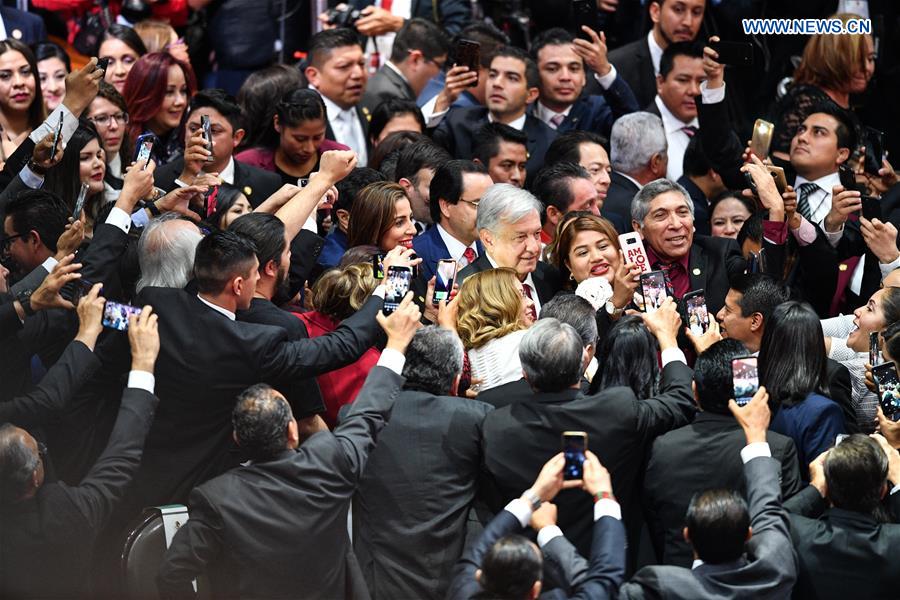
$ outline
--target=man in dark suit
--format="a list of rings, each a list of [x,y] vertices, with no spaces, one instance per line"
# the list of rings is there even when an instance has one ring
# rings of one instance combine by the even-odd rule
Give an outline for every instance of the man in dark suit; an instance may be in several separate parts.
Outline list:
[[[326,138],[344,144],[356,152],[362,165],[367,164],[372,145],[368,135],[369,111],[359,105],[365,92],[368,76],[363,48],[354,30],[345,28],[337,28],[318,32],[310,38],[308,52],[308,64],[304,73],[311,87],[319,93],[326,107]]]
[[[706,0],[655,0],[649,3],[649,13],[653,26],[646,38],[642,38],[609,52],[609,60],[628,84],[636,96],[639,106],[649,106],[657,92],[656,77],[659,72],[662,53],[668,45],[674,42],[688,42],[696,39],[703,20]]]
[[[866,436],[858,434],[845,439],[809,467],[813,473],[811,485],[800,494],[812,496],[812,501],[799,503],[799,512],[790,504],[790,533],[799,561],[799,571],[794,593],[796,597],[830,599],[853,597],[866,598],[889,598],[895,596],[900,586],[900,574],[888,558],[900,551],[900,525],[884,521],[881,500],[890,492],[886,500],[895,511],[900,499],[896,482],[900,480],[900,455],[880,435]]]
[[[546,150],[557,133],[539,119],[527,113],[527,106],[538,98],[540,78],[535,63],[523,50],[509,46],[498,51],[492,60],[486,90],[486,108],[452,108],[432,134],[435,142],[444,147],[456,158],[472,159],[475,142],[475,134],[484,123],[498,121],[524,132],[528,138],[527,146],[528,154],[527,168],[529,173],[535,173],[543,162]]]
[[[665,176],[667,165],[667,143],[661,119],[657,116],[644,112],[638,112],[623,116],[614,123],[610,140],[610,162],[613,169],[610,176],[610,182],[604,204],[605,212],[617,214],[629,224],[631,220],[631,207],[634,197],[643,185]]]
[[[566,213],[572,211],[587,212],[599,217],[602,202],[587,170],[579,164],[570,162],[558,162],[547,166],[538,173],[531,188],[543,207],[541,241],[545,246],[555,240],[558,226]],[[619,224],[613,223],[618,229],[623,226],[618,218]]]
[[[539,260],[541,249],[540,237],[542,229],[540,219],[541,204],[532,194],[509,184],[494,184],[483,194],[477,210],[476,224],[485,252],[459,273],[458,280],[461,286],[466,277],[474,273],[499,267],[507,267],[515,270],[523,284],[524,293],[534,302],[535,312],[539,315],[541,306],[550,300],[562,287],[561,275],[554,267]]]
[[[409,100],[414,102],[429,80],[439,73],[446,62],[449,48],[449,42],[443,30],[429,20],[418,18],[407,20],[394,39],[390,58],[369,80],[361,103],[370,113],[381,103],[388,99],[397,98]]]
[[[610,470],[632,548],[636,548],[640,525],[639,485],[645,453],[654,437],[689,422],[695,413],[691,391],[691,372],[675,340],[681,324],[673,302],[667,300],[662,308],[643,317],[647,326],[660,343],[663,366],[658,393],[654,398],[638,399],[631,389],[623,387],[605,389],[593,396],[585,396],[579,391],[584,364],[583,342],[572,327],[541,319],[528,332],[520,345],[519,354],[525,376],[533,391],[532,398],[491,411],[483,425],[485,465],[497,493],[492,498],[492,508],[499,509],[503,500],[528,485],[535,475],[535,463],[559,448],[561,432],[570,430],[587,432],[590,447]],[[591,541],[589,499],[579,494],[564,492],[556,499],[560,509],[560,528],[582,554],[587,554]],[[557,339],[567,330],[570,341]]]
[[[354,548],[372,598],[391,598],[444,599],[453,566],[462,554],[466,531],[466,519],[476,494],[481,467],[481,423],[492,407],[479,401],[454,396],[463,365],[463,350],[458,338],[450,331],[431,326],[417,331],[407,350],[403,375],[406,381],[394,404],[390,426],[385,429],[370,457],[354,500]]]
[[[406,20],[417,17],[428,20],[444,29],[451,34],[457,34],[467,22],[470,16],[470,6],[463,0],[414,0],[406,4],[408,13],[402,14],[376,6],[375,0],[352,0],[348,3],[351,7],[362,10],[363,16],[356,22],[356,27],[360,34],[367,36],[379,36],[392,31],[398,31]]]
[[[377,317],[389,337],[386,347],[345,418],[334,432],[320,431],[301,444],[297,424],[285,399],[268,385],[254,385],[240,394],[233,411],[234,440],[252,458],[252,463],[231,470],[193,489],[189,498],[190,518],[177,532],[158,572],[157,583],[162,598],[193,598],[192,580],[202,573],[228,567],[229,577],[211,579],[215,596],[287,598],[310,594],[325,598],[368,597],[347,533],[347,511],[370,454],[405,380],[401,377],[405,350],[418,325],[419,313],[409,296],[390,317]]]
[[[710,200],[727,189],[718,173],[714,170],[704,152],[700,135],[695,135],[690,139],[684,153],[683,166],[683,175],[676,181],[687,190],[694,205],[694,221],[696,232],[701,235],[710,235]]]
[[[684,518],[694,494],[713,488],[744,490],[742,463],[738,461],[738,452],[745,444],[743,432],[728,409],[726,400],[733,395],[732,378],[732,359],[747,355],[747,349],[737,340],[721,340],[699,355],[694,366],[694,396],[701,410],[690,424],[662,435],[653,442],[645,472],[642,498],[649,530],[661,564],[691,567],[693,551],[682,532]],[[789,498],[801,489],[800,467],[795,446],[790,438],[770,431],[766,435],[773,456],[780,464],[780,485],[782,497]]]
[[[625,572],[625,530],[621,521],[621,508],[615,499],[609,473],[592,452],[586,451],[582,465],[583,479],[564,481],[563,470],[567,463],[562,453],[556,455],[543,466],[534,482],[520,497],[510,501],[488,525],[480,537],[458,564],[450,592],[447,597],[452,600],[468,600],[485,597],[544,599],[588,598],[601,599],[613,598]],[[579,486],[594,499],[591,556],[589,566],[583,566],[584,559],[567,544],[556,524],[557,507],[549,502],[564,488]],[[563,587],[545,591],[542,573],[549,565],[551,573],[564,576]],[[532,542],[518,534],[529,524],[537,533],[537,540],[544,554]]]
[[[242,141],[246,131],[241,127],[242,109],[229,94],[219,89],[200,90],[192,99],[185,129],[185,154],[154,171],[155,186],[167,191],[192,183],[201,172],[216,173],[224,182],[237,188],[245,195],[252,206],[256,207],[281,188],[281,180],[276,174],[236,161],[233,157],[234,150]],[[201,116],[209,117],[213,145],[210,154],[202,137]]]
[[[421,277],[427,282],[435,275],[438,261],[446,259],[456,260],[459,271],[472,263],[483,254],[483,247],[476,228],[477,209],[482,196],[493,183],[484,167],[471,161],[453,160],[438,167],[431,181],[429,207],[434,225],[413,239],[413,248],[417,256],[423,260],[420,266]]]
[[[68,486],[62,482],[44,483],[46,449],[27,432],[12,425],[0,426],[0,525],[3,531],[3,543],[0,547],[0,592],[5,597],[79,597],[87,593],[85,575],[90,569],[96,538],[125,491],[141,460],[144,441],[154,415],[157,399],[154,395],[154,365],[159,349],[156,315],[146,306],[140,316],[130,318],[128,332],[131,349],[131,370],[113,431],[102,455],[78,486]],[[104,308],[104,298],[98,296],[100,289],[96,288],[80,302],[79,315],[89,331],[79,340],[92,347],[102,328],[100,323]],[[61,455],[72,448],[53,448]]]
[[[28,45],[47,40],[47,34],[43,19],[28,12],[4,6],[0,8],[0,19],[5,30],[7,38],[16,40]]]
[[[540,95],[537,101],[529,106],[530,113],[544,121],[547,125],[561,133],[572,130],[586,130],[608,136],[613,123],[618,117],[640,109],[632,91],[607,60],[606,47],[595,32],[591,32],[591,40],[576,39],[575,35],[561,28],[554,28],[542,32],[534,41],[531,47],[531,55],[537,64],[540,75]],[[602,96],[584,93],[587,75],[592,76],[602,89]]]
[[[484,166],[494,183],[508,183],[520,188],[524,187],[527,176],[528,152],[527,148],[528,138],[524,132],[499,122],[493,122],[482,125],[475,134],[476,142],[473,147],[473,161]]]
[[[761,387],[750,403],[741,408],[731,399],[728,406],[744,432],[746,444],[741,451],[748,502],[733,490],[708,490],[694,497],[687,512],[684,536],[689,539],[696,557],[691,568],[671,566],[648,566],[638,571],[633,578],[619,588],[619,599],[666,598],[692,600],[721,598],[752,599],[764,597],[788,598],[797,577],[797,559],[792,548],[787,512],[782,505],[779,481],[780,463],[774,458],[766,436],[770,415],[766,390]]]
[[[441,147],[426,139],[426,140],[409,144],[400,151],[393,177],[396,182],[403,188],[410,202],[412,213],[412,217],[417,233],[421,233],[429,225],[433,223],[432,212],[429,205],[430,199],[430,184],[436,170],[440,165],[450,161],[452,157]]]

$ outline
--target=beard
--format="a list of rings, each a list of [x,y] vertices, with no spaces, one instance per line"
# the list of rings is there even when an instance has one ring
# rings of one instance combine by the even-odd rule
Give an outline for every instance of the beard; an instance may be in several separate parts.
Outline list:
[[[282,306],[292,300],[290,285],[289,272],[287,268],[279,269],[279,271],[275,283],[272,301],[276,306]]]

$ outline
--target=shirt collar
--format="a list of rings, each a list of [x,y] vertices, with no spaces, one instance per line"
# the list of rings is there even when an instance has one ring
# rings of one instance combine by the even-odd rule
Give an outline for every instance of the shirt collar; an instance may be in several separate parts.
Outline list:
[[[348,113],[353,114],[353,109],[343,109],[326,96],[319,92],[319,94],[325,104],[328,121],[332,122],[341,118],[341,116]],[[312,89],[318,92],[313,86],[308,86]]]
[[[527,115],[527,113],[507,124],[511,127],[517,130],[522,131],[524,127]],[[492,124],[495,120],[490,112],[488,112],[488,119]]]
[[[226,183],[233,185],[235,184],[235,162],[233,156],[229,158],[229,161],[225,168],[219,173],[219,177]]]
[[[664,103],[658,94],[654,100],[656,105],[660,112],[666,134],[668,134],[680,131],[687,126],[699,127],[699,122],[697,117],[686,123],[681,120],[672,113]]]
[[[528,285],[535,295],[536,296],[531,299],[535,301],[536,297],[537,291],[532,278],[532,274],[530,271],[523,282],[522,280],[523,285]],[[493,268],[498,268],[499,266],[493,259],[490,254],[485,251],[485,255]]]
[[[565,110],[558,112],[552,110],[539,101],[536,102],[536,111],[538,118],[545,122],[549,122],[554,116],[559,115],[568,116],[573,105],[569,105]]]
[[[436,224],[438,233],[446,246],[450,257],[458,261],[463,255],[466,249],[470,247],[477,252],[476,246],[474,242],[469,246],[466,246],[439,224]]]
[[[385,66],[393,71],[402,78],[402,80],[408,83],[408,81],[406,77],[398,67],[392,62],[389,60],[385,62]]]
[[[828,194],[832,194],[832,188],[840,184],[840,177],[839,172],[834,172],[812,181],[811,182],[816,184]],[[797,190],[801,184],[811,181],[797,174],[794,187]]]
[[[656,267],[652,266],[657,263],[670,264],[675,264],[673,263],[668,263],[660,258],[655,253],[650,244],[645,242],[645,247],[649,263],[652,269]],[[675,261],[683,266],[685,273],[689,273],[690,249],[683,257],[676,261]]]
[[[704,563],[705,562],[700,559],[695,559],[692,564],[691,568],[692,570],[698,568],[698,567],[703,565]]]
[[[644,186],[634,178],[627,174],[619,171],[618,173],[633,183],[637,186],[639,190],[643,188]]]
[[[227,317],[232,321],[236,321],[236,314],[224,308],[210,302],[205,299],[198,294],[197,297],[200,301],[217,312]]]
[[[658,45],[654,37],[652,27],[647,37],[651,60],[655,74],[659,74],[661,58],[664,50]]]
[[[120,153],[115,153],[114,155],[107,164],[107,171],[114,177],[120,179],[122,178],[121,157]]]

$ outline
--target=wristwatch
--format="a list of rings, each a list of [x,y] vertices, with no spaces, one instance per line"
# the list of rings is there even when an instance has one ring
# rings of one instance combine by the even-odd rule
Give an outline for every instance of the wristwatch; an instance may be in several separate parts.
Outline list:
[[[612,301],[606,301],[605,308],[607,313],[614,318],[618,318],[623,314],[625,309],[616,307]]]
[[[24,289],[26,290],[22,290],[16,294],[16,299],[22,307],[24,314],[29,317],[35,314],[35,311],[32,309],[30,300],[33,290],[29,289]]]
[[[603,499],[610,499],[614,501],[616,500],[612,492],[608,491],[602,491],[594,494],[594,503],[595,503]]]
[[[45,176],[47,173],[47,169],[44,167],[38,164],[32,159],[30,159],[27,164],[28,169],[37,175],[41,176]]]
[[[533,489],[529,489],[522,493],[522,498],[528,501],[531,505],[532,512],[536,511],[541,505],[542,501],[537,493]]]

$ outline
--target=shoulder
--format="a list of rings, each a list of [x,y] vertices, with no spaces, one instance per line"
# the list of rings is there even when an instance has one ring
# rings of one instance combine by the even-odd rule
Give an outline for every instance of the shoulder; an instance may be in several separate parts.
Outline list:
[[[339,150],[343,151],[350,150],[349,146],[330,140],[326,138],[321,143],[319,147],[319,154],[332,150]]]
[[[480,106],[452,106],[447,115],[448,120],[468,123],[472,126],[481,124],[476,122],[487,117],[488,110],[486,107]]]
[[[647,44],[646,37],[642,37],[616,49],[609,52],[609,58],[611,62],[631,63],[636,62],[639,55],[649,54],[649,48]]]
[[[234,156],[235,160],[245,166],[259,167],[268,170],[274,166],[274,151],[270,149],[261,147],[254,147],[242,151]]]
[[[238,160],[240,155],[235,157],[235,164],[243,177],[247,177],[265,179],[272,179],[280,183],[280,177],[276,174],[270,171],[261,168],[250,162],[245,162],[242,160]]]

